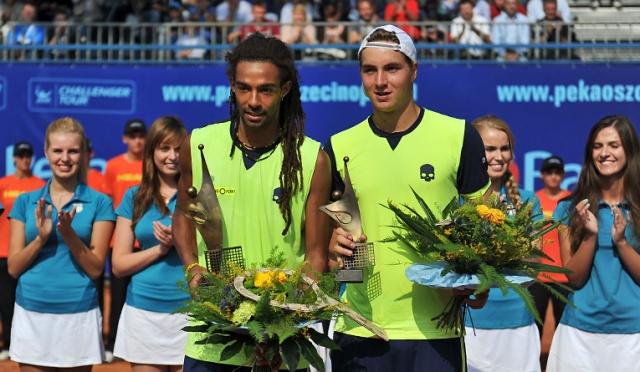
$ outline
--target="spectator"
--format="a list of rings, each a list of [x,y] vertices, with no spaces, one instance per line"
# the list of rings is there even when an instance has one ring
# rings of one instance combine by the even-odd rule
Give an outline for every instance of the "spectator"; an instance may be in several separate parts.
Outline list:
[[[544,187],[536,192],[542,208],[544,215],[547,220],[551,219],[558,203],[562,199],[570,195],[570,192],[561,188],[561,184],[565,176],[564,166],[564,162],[562,158],[555,156],[544,159],[541,167],[540,174],[544,184]],[[566,304],[556,297],[547,289],[540,284],[534,283],[529,289],[534,298],[538,312],[543,322],[543,325],[537,324],[541,337],[550,300],[555,322],[552,329],[555,329],[561,317]],[[562,267],[558,231],[559,230],[555,229],[543,236],[543,252],[552,260],[542,257],[542,263],[558,266]],[[544,276],[540,275],[539,279],[548,284],[565,296],[568,296],[568,291],[553,283]],[[544,273],[560,283],[568,284],[567,275],[553,273]]]
[[[446,34],[441,30],[440,30],[437,23],[427,24],[423,27],[420,28],[420,41],[430,44],[437,44],[441,45],[445,43]],[[421,49],[422,57],[429,57],[433,58],[434,56],[443,57],[447,51],[443,49],[439,48]],[[429,19],[424,21],[430,21]]]
[[[72,32],[70,28],[67,9],[59,8],[55,11],[53,22],[54,23],[53,27],[49,29],[48,41],[48,45],[52,46],[57,45],[69,45],[73,41],[71,40]],[[49,52],[52,59],[67,59],[72,58],[74,54],[73,51],[65,49],[53,49]]]
[[[282,8],[280,12],[280,16],[279,20],[281,25],[290,24],[295,21],[293,15],[294,7],[299,4],[304,6],[306,10],[306,17],[305,17],[308,22],[312,22],[315,18],[320,18],[319,13],[316,17],[316,13],[312,4],[308,3],[303,0],[290,0],[285,3]]]
[[[88,171],[87,174],[87,185],[97,191],[103,192],[103,188],[105,180],[105,175],[96,169],[91,167],[90,161],[94,156],[94,151],[92,143],[90,140],[87,140],[86,147],[87,154],[86,158]]]
[[[23,193],[38,189],[45,185],[44,181],[34,176],[31,171],[31,166],[34,152],[31,143],[21,141],[13,145],[13,161],[16,173],[0,178],[0,204],[7,213],[11,211],[16,198]],[[17,282],[8,272],[7,258],[9,251],[10,221],[4,214],[0,221],[0,318],[2,326],[2,335],[3,347],[0,351],[0,361],[8,360],[11,341],[11,331],[15,302],[15,294]]]
[[[546,11],[544,9],[545,0],[529,0],[527,3],[527,15],[531,23],[537,22],[544,18],[549,18],[550,15],[553,19],[559,18],[567,23],[572,22],[572,17],[569,5],[567,0],[556,0],[556,4],[554,12],[550,14]]]
[[[323,21],[325,24],[318,29],[318,39],[321,44],[344,44],[346,39],[346,28],[344,24],[340,23],[340,14],[336,3],[332,2],[327,2],[322,9],[323,15]]]
[[[459,5],[459,0],[441,0],[437,10],[437,19],[441,21],[450,21],[457,16]]]
[[[92,23],[99,22],[104,20],[104,16],[103,7],[106,0],[73,0],[72,17],[75,22],[86,24],[88,25]]]
[[[490,5],[490,16],[491,20],[493,20],[504,11],[504,7],[506,0],[493,0]],[[526,8],[519,2],[517,2],[517,12],[522,14],[526,16],[527,15],[526,10]]]
[[[236,25],[229,27],[225,27],[225,31],[223,33],[224,40],[228,42],[228,37],[229,33],[240,30],[240,24],[245,24],[251,22],[253,18],[251,3],[246,0],[223,0],[216,8],[216,21],[226,23],[236,23]]]
[[[358,17],[357,22],[360,23],[349,31],[349,43],[360,43],[365,36],[374,29],[381,20],[377,12],[377,3],[373,0],[358,0],[357,5]]]
[[[575,42],[576,38],[574,33],[570,29],[570,25],[565,24],[563,19],[558,16],[557,9],[557,0],[543,0],[544,18],[540,20],[533,27],[533,38],[534,42],[542,44],[553,43],[564,43]],[[569,59],[573,58],[573,49],[554,47],[540,49],[542,59]]]
[[[7,44],[12,45],[19,45],[24,46],[27,48],[14,50],[14,58],[18,60],[34,59],[39,55],[35,49],[27,49],[34,46],[43,45],[45,42],[45,31],[43,27],[35,24],[37,13],[35,5],[32,3],[28,2],[23,5],[20,15],[19,24],[9,31],[7,38]]]
[[[317,44],[316,33],[316,29],[308,18],[307,20],[307,7],[303,4],[296,4],[293,8],[293,24],[284,24],[281,29],[281,40],[288,44],[302,43],[303,44]],[[298,52],[299,50],[294,51]]]
[[[210,0],[197,0],[196,3],[191,5],[189,9],[190,14],[192,20],[199,22],[216,22],[216,8],[212,5]]]
[[[180,46],[185,46],[190,48],[180,49],[175,51],[175,55],[176,59],[200,60],[204,58],[209,54],[207,49],[202,47],[203,45],[207,45],[211,43],[209,33],[201,26],[190,23],[184,26],[182,32],[179,32],[176,40],[175,45]]]
[[[229,33],[228,38],[228,42],[231,43],[244,40],[253,33],[259,32],[266,36],[280,37],[280,29],[277,22],[271,21],[266,19],[265,16],[267,13],[267,3],[261,0],[255,0],[252,5],[252,10],[253,20],[248,24],[241,26],[240,30]]]
[[[71,368],[78,372],[89,372],[93,364],[100,364],[104,358],[104,347],[102,339],[102,317],[99,310],[95,281],[103,271],[115,219],[112,204],[107,196],[89,188],[83,181],[86,171],[85,131],[78,122],[70,118],[61,118],[51,123],[45,132],[45,153],[52,171],[52,177],[43,188],[18,196],[10,213],[10,236],[8,265],[9,273],[18,280],[10,353],[12,360],[20,364],[23,371],[55,371],[62,368]]]
[[[415,40],[420,39],[420,27],[407,23],[410,22],[416,22],[420,20],[419,5],[417,0],[397,0],[387,4],[384,13],[384,21],[390,22],[399,27]]]
[[[451,26],[450,35],[450,42],[466,45],[479,45],[491,43],[489,20],[479,15],[474,12],[474,3],[470,0],[462,0],[459,5],[459,16],[454,19]],[[485,57],[487,53],[487,49],[471,48],[460,51],[460,57],[464,58],[481,59]]]
[[[524,45],[529,44],[529,39],[530,31],[527,17],[517,11],[519,3],[518,0],[505,0],[504,6],[504,10],[499,16],[494,19],[491,37],[491,41],[496,45],[522,44],[511,48],[499,47],[495,49],[498,60],[507,61],[513,61],[518,60],[522,61],[527,59],[527,49]]]

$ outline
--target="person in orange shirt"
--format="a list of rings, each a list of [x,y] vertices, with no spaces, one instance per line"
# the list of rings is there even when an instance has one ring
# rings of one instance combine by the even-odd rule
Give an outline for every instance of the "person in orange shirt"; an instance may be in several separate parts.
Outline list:
[[[45,185],[45,181],[34,176],[30,169],[34,152],[31,144],[24,141],[15,143],[13,150],[13,159],[16,170],[14,174],[0,178],[0,204],[6,209],[7,213],[10,211],[17,196],[25,192],[32,191],[40,188]],[[8,348],[9,349],[17,280],[9,275],[7,263],[10,223],[5,214],[0,220],[0,316],[2,324],[2,330],[3,348],[0,352],[0,362],[9,358]]]
[[[91,141],[87,140],[86,146],[87,154],[86,159],[88,163],[87,166],[88,171],[87,176],[87,185],[91,188],[97,191],[104,193],[103,189],[105,181],[105,177],[103,173],[94,168],[90,167],[90,159],[94,157],[94,151],[93,146]]]
[[[561,184],[565,177],[564,164],[563,159],[557,156],[552,156],[544,159],[540,172],[544,187],[536,192],[541,204],[544,215],[547,220],[551,218],[559,201],[566,196],[570,195],[570,191],[561,189]],[[555,321],[554,330],[557,325],[564,310],[565,304],[553,295],[540,284],[535,284],[530,287],[530,292],[534,297],[537,309],[544,323],[550,298]],[[543,236],[543,252],[554,261],[543,258],[541,263],[548,264],[562,267],[562,262],[560,256],[560,251],[558,233],[555,229]],[[548,273],[548,275],[561,283],[567,284],[569,279],[563,274],[556,274]],[[556,285],[551,284],[551,281],[541,276],[540,279],[553,286],[566,297],[568,292]],[[543,331],[543,326],[537,323],[541,336]]]
[[[419,4],[417,0],[397,0],[394,2],[390,2],[386,5],[384,13],[384,20],[398,26],[415,40],[420,39],[420,26],[413,24],[409,24],[409,22],[416,22],[420,20],[420,15]]]
[[[122,140],[128,151],[111,159],[106,164],[105,179],[102,192],[110,196],[113,202],[114,209],[117,209],[125,193],[129,188],[140,184],[142,177],[142,162],[147,130],[145,122],[140,119],[130,119],[125,125]],[[108,321],[109,329],[106,346],[106,361],[110,363],[113,359],[113,349],[122,308],[125,302],[127,286],[130,280],[130,276],[116,278],[111,268],[111,249],[109,255],[110,290],[111,295],[110,315]],[[113,247],[113,238],[109,246]],[[136,241],[135,248],[139,248]]]

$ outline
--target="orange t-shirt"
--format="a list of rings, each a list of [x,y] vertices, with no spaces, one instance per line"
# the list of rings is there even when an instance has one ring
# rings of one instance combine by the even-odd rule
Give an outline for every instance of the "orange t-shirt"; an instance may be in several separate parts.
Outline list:
[[[111,159],[107,162],[102,191],[111,197],[113,203],[114,209],[117,209],[125,193],[129,188],[140,184],[142,177],[142,160],[132,161],[127,160],[124,153]],[[111,247],[113,247],[115,233],[111,241]],[[138,248],[139,246],[136,240],[135,247]]]
[[[548,233],[543,236],[543,252],[550,257],[553,261],[543,258],[541,263],[562,267],[558,234],[557,229]],[[546,220],[549,220],[553,215],[555,209],[559,201],[566,196],[570,195],[570,191],[565,190],[561,193],[560,197],[556,199],[552,199],[547,196],[543,189],[535,192],[539,199]],[[568,280],[564,274],[546,273],[556,281],[567,284]],[[545,282],[550,282],[550,281],[542,277],[539,278]]]
[[[7,216],[10,212],[16,198],[23,193],[36,190],[43,187],[46,183],[45,181],[37,177],[33,176],[26,178],[20,179],[11,174],[0,179],[0,202],[5,209],[5,211],[0,218],[0,258],[8,258],[8,253],[10,226],[10,222]]]
[[[87,185],[91,188],[97,191],[102,192],[104,193],[103,189],[105,181],[105,177],[101,172],[97,170],[92,168],[87,175]]]
[[[390,3],[385,7],[384,16],[384,20],[396,24],[406,22],[411,22],[405,12],[394,14],[396,5],[395,3]],[[420,28],[416,25],[402,24],[398,26],[415,40],[418,40],[420,37]],[[420,15],[419,3],[415,0],[407,0],[405,4],[405,9],[407,9],[412,13],[416,15]]]

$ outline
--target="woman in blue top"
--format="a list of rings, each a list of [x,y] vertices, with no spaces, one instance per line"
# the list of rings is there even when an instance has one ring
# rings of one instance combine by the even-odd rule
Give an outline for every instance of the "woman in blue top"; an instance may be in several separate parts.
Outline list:
[[[466,330],[465,342],[466,346],[468,371],[499,371],[528,372],[541,370],[539,359],[540,351],[540,337],[532,315],[530,314],[520,296],[511,290],[505,295],[498,289],[491,289],[488,301],[484,308],[477,310],[470,309],[465,322]],[[503,196],[505,201],[517,209],[528,203],[533,203],[533,214],[540,219],[544,218],[541,210],[539,201],[533,192],[519,189],[516,181],[508,168],[513,159],[514,143],[513,135],[507,123],[495,116],[489,115],[476,119],[472,124],[479,132],[484,144],[489,174],[491,181],[490,192]]]
[[[583,167],[572,195],[558,205],[553,219],[565,218],[565,228],[559,230],[562,265],[573,272],[566,276],[575,292],[568,296],[577,308],[566,307],[553,339],[546,371],[639,371],[640,348],[640,258],[638,237],[640,233],[640,195],[637,190],[640,183],[640,143],[634,127],[625,116],[607,116],[592,127],[585,150]]]
[[[187,334],[181,329],[189,324],[184,314],[171,314],[189,298],[188,292],[179,290],[176,283],[184,277],[181,261],[174,247],[171,225],[171,216],[175,209],[177,185],[179,177],[178,157],[180,146],[187,133],[183,124],[177,117],[164,116],[155,120],[148,133],[144,151],[141,185],[129,188],[116,212],[117,216],[115,239],[112,257],[114,275],[132,277],[127,289],[126,302],[121,314],[113,355],[131,362],[133,371],[161,371],[172,372],[181,370]],[[133,250],[136,238],[140,242],[141,250]]]
[[[104,358],[104,348],[102,340],[102,320],[94,281],[102,272],[115,219],[111,200],[105,195],[91,189],[82,181],[86,172],[85,152],[86,139],[82,125],[70,118],[62,118],[51,123],[45,133],[45,151],[53,176],[43,188],[19,195],[10,213],[10,237],[8,263],[9,273],[18,279],[10,354],[12,359],[19,363],[22,371],[51,371],[60,368],[76,367],[73,371],[91,371],[91,365],[101,363]]]

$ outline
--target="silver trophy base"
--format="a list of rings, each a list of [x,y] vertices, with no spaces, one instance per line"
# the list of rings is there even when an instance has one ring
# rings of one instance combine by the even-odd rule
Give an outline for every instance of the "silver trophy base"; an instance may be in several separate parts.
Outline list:
[[[363,269],[340,269],[342,270],[337,270],[335,279],[337,282],[352,283],[363,283]]]

